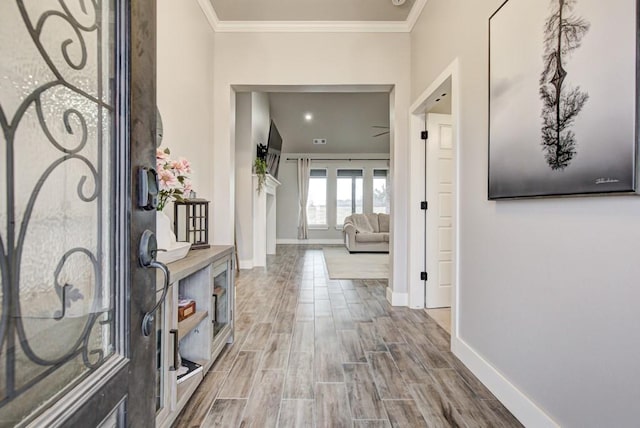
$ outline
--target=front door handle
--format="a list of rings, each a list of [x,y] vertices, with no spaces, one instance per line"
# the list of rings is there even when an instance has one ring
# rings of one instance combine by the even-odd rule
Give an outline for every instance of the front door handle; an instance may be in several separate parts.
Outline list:
[[[161,296],[151,311],[145,313],[142,323],[142,333],[147,338],[151,333],[155,313],[165,300],[170,284],[170,273],[166,265],[156,260],[156,256],[158,251],[156,238],[154,233],[149,230],[145,230],[142,235],[139,248],[139,262],[142,267],[160,269],[164,275],[164,283]]]

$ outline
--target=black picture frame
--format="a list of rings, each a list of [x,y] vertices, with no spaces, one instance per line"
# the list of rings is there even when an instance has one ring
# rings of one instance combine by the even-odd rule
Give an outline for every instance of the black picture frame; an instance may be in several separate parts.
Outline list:
[[[488,200],[587,195],[638,194],[638,132],[640,120],[638,112],[639,44],[638,28],[639,14],[638,0],[618,0],[613,4],[596,0],[506,0],[489,18]]]

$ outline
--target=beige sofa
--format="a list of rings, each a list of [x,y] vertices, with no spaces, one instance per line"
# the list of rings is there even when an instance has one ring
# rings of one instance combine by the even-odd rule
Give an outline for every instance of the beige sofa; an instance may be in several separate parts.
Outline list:
[[[389,252],[389,214],[382,214],[373,213],[371,214],[353,214],[345,218],[343,228],[344,242],[346,247],[349,252]]]

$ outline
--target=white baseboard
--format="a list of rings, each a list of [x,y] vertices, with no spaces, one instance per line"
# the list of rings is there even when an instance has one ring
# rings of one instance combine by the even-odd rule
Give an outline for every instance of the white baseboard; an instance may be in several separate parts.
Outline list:
[[[253,264],[253,259],[249,259],[251,260],[239,260],[239,268],[242,269],[251,269],[254,267]]]
[[[557,423],[506,378],[465,342],[458,337],[452,337],[452,351],[495,396],[524,426],[531,427],[560,427]]]
[[[293,239],[277,239],[276,244],[302,245],[306,244],[311,245],[339,245],[345,242],[341,239],[309,239],[305,240]]]
[[[386,297],[389,303],[393,306],[408,306],[408,293],[401,293],[393,292],[388,286],[386,292]]]

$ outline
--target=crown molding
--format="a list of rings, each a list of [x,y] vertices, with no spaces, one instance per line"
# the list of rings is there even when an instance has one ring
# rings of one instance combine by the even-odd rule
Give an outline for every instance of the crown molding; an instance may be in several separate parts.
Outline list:
[[[407,18],[406,23],[408,28],[408,32],[412,31],[426,4],[428,0],[416,0]]]
[[[214,32],[218,31],[218,26],[220,25],[220,21],[210,1],[208,0],[196,0],[202,10],[210,25]]]
[[[220,32],[276,32],[287,33],[285,32],[307,33],[316,32],[321,33],[325,32],[330,33],[360,33],[372,32],[387,33],[405,33],[409,31],[406,21],[391,21],[387,22],[381,21],[372,22],[358,21],[219,21],[215,31]]]
[[[313,32],[322,33],[405,33],[411,32],[428,0],[416,0],[406,21],[286,21],[221,21],[209,0],[196,0],[214,32],[241,32],[245,33],[258,32],[294,32],[298,33],[302,32],[309,33]]]

